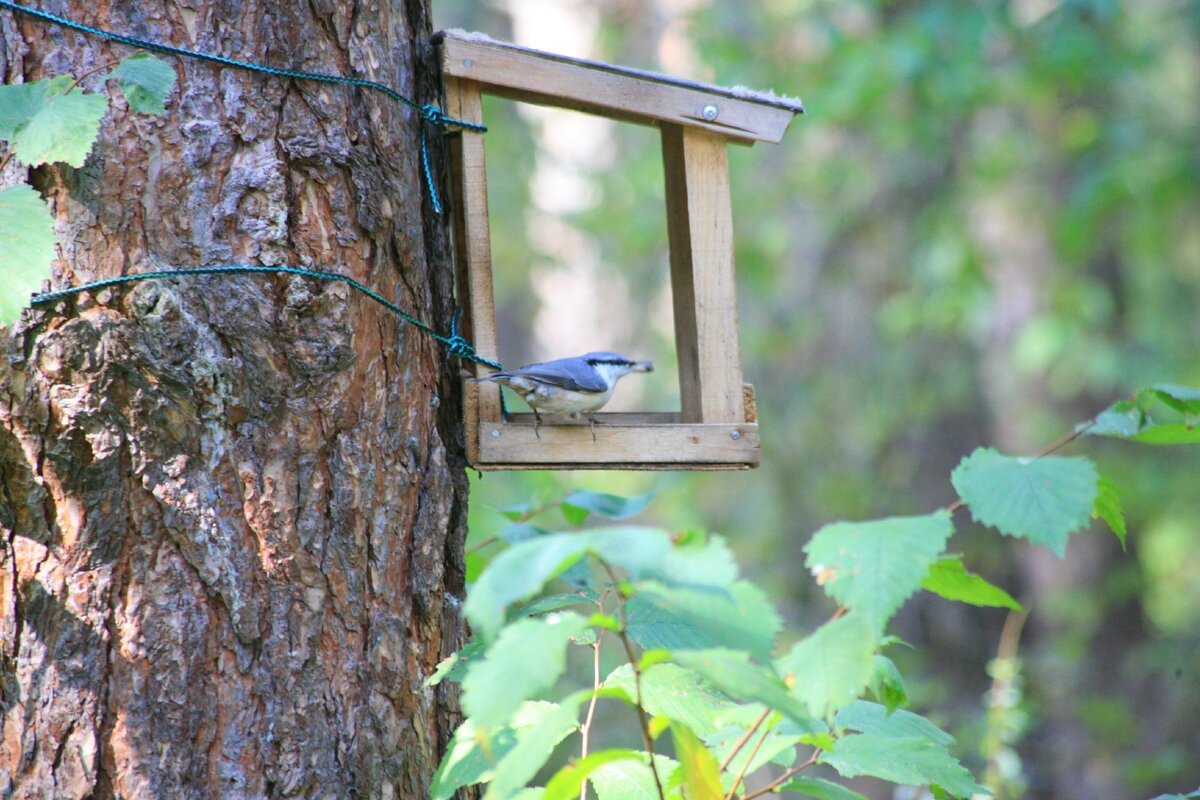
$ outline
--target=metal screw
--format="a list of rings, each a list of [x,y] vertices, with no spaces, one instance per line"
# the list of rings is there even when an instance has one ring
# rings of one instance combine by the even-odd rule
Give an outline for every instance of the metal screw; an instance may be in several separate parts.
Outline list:
[[[719,109],[716,105],[708,104],[703,107],[702,114],[703,119],[710,122],[716,120],[719,114]]]
[[[494,438],[499,438],[501,434],[499,430],[493,429],[491,432],[491,436]]]
[[[469,58],[463,61],[463,66],[467,68],[471,68],[473,65],[473,60]]]
[[[741,438],[741,432],[737,430],[729,432],[732,439],[737,440]]]

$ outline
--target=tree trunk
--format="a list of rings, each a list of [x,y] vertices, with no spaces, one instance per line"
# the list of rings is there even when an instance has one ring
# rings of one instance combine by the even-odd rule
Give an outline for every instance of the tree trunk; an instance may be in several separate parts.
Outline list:
[[[0,625],[0,796],[22,798],[423,797],[452,728],[455,698],[421,687],[437,660],[459,645],[466,486],[455,378],[444,349],[347,286],[282,275],[143,281],[83,296],[25,316],[0,359]],[[61,245],[54,287],[155,269],[238,264],[305,266],[347,274],[444,330],[452,305],[445,221],[431,213],[421,175],[415,114],[376,92],[296,81],[172,57],[179,79],[164,117],[137,115],[116,98],[85,168],[53,166],[32,170],[31,181],[51,201]],[[424,0],[280,2],[65,2],[42,0],[41,9],[110,30],[270,65],[372,78],[422,102],[437,101],[438,79]],[[78,77],[133,50],[0,10],[0,66],[8,83],[70,72]]]

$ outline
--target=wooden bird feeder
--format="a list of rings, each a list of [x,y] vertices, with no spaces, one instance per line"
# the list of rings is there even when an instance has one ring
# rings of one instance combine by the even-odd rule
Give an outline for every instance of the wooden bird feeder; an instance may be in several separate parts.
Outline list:
[[[449,116],[484,125],[481,97],[485,94],[657,127],[661,130],[672,293],[681,402],[680,412],[598,413],[594,442],[588,425],[543,425],[536,437],[532,413],[504,413],[499,384],[464,382],[468,460],[478,470],[527,469],[747,469],[759,463],[759,435],[753,387],[743,382],[740,360],[727,143],[779,142],[795,114],[804,112],[798,101],[711,86],[596,62],[563,57],[463,33],[445,31],[434,38],[441,48]],[[463,331],[483,357],[497,359],[497,344],[483,134],[465,130],[453,139],[455,257],[460,303],[464,309]],[[490,372],[477,367],[478,377]]]

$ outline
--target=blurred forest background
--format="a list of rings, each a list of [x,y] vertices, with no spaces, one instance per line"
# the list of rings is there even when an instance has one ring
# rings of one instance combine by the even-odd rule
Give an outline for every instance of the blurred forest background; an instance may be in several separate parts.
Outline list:
[[[833,610],[803,565],[802,544],[826,522],[928,512],[955,499],[948,474],[976,445],[1029,455],[1138,386],[1159,380],[1200,387],[1200,2],[1180,0],[434,0],[436,22],[559,53],[801,97],[807,108],[780,145],[731,149],[744,378],[757,386],[763,466],[749,473],[490,473],[473,484],[471,530],[477,542],[506,524],[497,509],[582,488],[628,494],[658,493],[644,519],[679,528],[697,525],[727,536],[747,576],[771,592],[796,639]],[[959,736],[958,754],[1010,798],[1125,800],[1200,786],[1200,450],[1084,440],[1066,451],[1090,454],[1120,485],[1129,524],[1128,551],[1100,525],[1073,537],[1066,559],[975,527],[960,513],[953,549],[965,553],[968,566],[1009,590],[1032,610],[1019,642],[1021,673],[1008,692],[988,694],[1005,611],[973,609],[925,595],[910,601],[893,628],[916,649],[895,649],[916,708]],[[657,360],[655,374],[625,378],[613,408],[677,409],[658,131],[493,100],[485,108],[502,361],[509,366],[603,348]],[[869,781],[855,786],[873,797],[915,797]]]

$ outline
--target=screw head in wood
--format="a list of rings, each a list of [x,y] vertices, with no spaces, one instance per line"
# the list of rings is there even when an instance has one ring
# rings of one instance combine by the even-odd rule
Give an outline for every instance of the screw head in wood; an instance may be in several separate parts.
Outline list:
[[[501,434],[499,430],[495,429],[494,428],[491,432],[491,436],[494,438],[499,438]]]
[[[719,109],[716,105],[708,104],[703,107],[702,114],[703,119],[710,122],[716,120],[719,114]]]
[[[737,440],[741,438],[741,431],[735,430],[730,432],[731,439]]]

